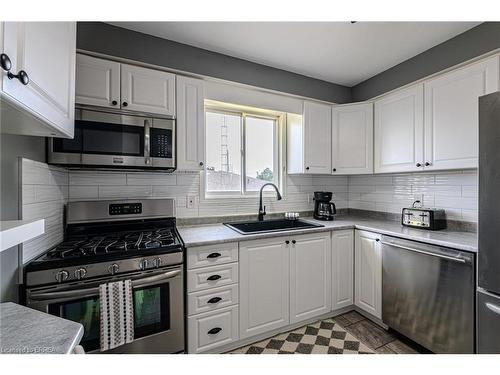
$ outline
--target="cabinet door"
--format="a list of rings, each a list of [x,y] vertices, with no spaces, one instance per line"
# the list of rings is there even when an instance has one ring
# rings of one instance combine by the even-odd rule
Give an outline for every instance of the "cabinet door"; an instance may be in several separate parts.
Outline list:
[[[120,104],[120,63],[80,54],[77,54],[76,61],[76,94],[75,101],[80,104],[115,108],[119,108]]]
[[[204,85],[202,80],[186,77],[178,76],[176,85],[177,119],[177,169],[182,170],[202,170],[204,163],[204,138],[205,132],[204,109]]]
[[[334,310],[353,305],[354,303],[354,230],[332,231],[332,310]]]
[[[499,87],[499,56],[488,59],[443,75],[425,83],[425,165],[428,170],[474,168],[478,166],[478,97],[497,91]]]
[[[331,311],[331,252],[330,233],[321,233],[319,234],[314,234],[292,237],[290,245],[290,323],[296,323]]]
[[[175,116],[175,75],[170,73],[129,65],[121,64],[121,107],[125,109],[154,114],[170,116]]]
[[[356,104],[337,107],[332,107],[332,174],[364,174],[373,172],[373,103],[365,103],[363,104]]]
[[[240,259],[239,263],[240,271],[240,339],[246,338],[278,328],[289,324],[289,250],[285,243],[285,238],[280,237],[276,238],[266,239],[244,242],[240,242]]]
[[[25,86],[17,79],[8,79],[7,74],[3,74],[3,91],[11,102],[32,114],[50,127],[32,135],[49,135],[68,137],[73,137],[74,129],[75,70],[76,27],[76,22],[4,22],[4,45],[3,52],[8,55],[12,63],[11,73],[17,74],[23,69],[29,77],[29,83]]]
[[[423,85],[420,84],[387,96],[375,102],[375,162],[374,169],[376,173],[415,171],[420,170],[423,162]]]
[[[304,104],[304,112],[303,116],[304,126],[304,165],[305,173],[318,174],[331,174],[331,106],[319,103],[305,101]]]
[[[381,319],[382,294],[381,290],[382,282],[382,261],[380,241],[380,235],[375,233],[356,230],[355,245],[355,305],[376,317]]]

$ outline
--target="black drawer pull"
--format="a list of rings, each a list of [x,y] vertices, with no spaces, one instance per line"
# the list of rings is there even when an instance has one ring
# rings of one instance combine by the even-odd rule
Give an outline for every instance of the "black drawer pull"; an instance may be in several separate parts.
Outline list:
[[[207,258],[211,259],[220,257],[221,255],[221,254],[216,252],[214,253],[209,253],[211,254],[207,255]]]
[[[296,244],[296,240],[292,240],[292,244]]]
[[[221,279],[221,276],[219,275],[211,275],[213,276],[209,276],[207,279],[207,281],[215,281]]]
[[[212,304],[214,304],[219,302],[223,299],[220,297],[214,297],[210,299],[207,302],[207,303]]]
[[[218,333],[222,331],[222,328],[218,327],[216,327],[211,329],[207,332],[207,333],[211,335],[217,334]]]

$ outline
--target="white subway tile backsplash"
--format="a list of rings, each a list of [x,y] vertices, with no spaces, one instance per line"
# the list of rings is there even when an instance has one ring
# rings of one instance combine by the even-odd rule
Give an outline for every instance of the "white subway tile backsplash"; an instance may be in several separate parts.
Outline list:
[[[21,211],[21,217],[26,220],[35,219],[45,219],[45,234],[26,242],[22,246],[22,250],[23,264],[32,259],[56,244],[62,241],[63,237],[63,222],[64,206],[68,200],[69,194],[68,186],[69,180],[68,173],[66,169],[45,164],[22,158],[21,163],[22,188]]]
[[[413,201],[416,195],[423,195],[423,205],[429,207],[444,208],[449,218],[458,220],[471,221],[477,221],[477,189],[478,179],[476,170],[462,170],[458,171],[430,172],[418,173],[396,174],[389,176],[349,176],[348,185],[349,196],[348,203],[349,208],[366,209],[373,209],[377,211],[400,213],[403,207],[409,206]],[[388,178],[393,178],[390,185]]]
[[[87,185],[91,186],[98,185],[126,185],[126,173],[109,172],[101,171],[97,172],[89,171],[70,171],[69,176],[69,185]]]
[[[177,176],[173,174],[157,173],[141,173],[136,172],[132,173],[128,173],[126,177],[127,179],[127,185],[147,185],[154,186],[158,185],[162,186],[177,185]]]
[[[99,188],[96,184],[96,186],[69,186],[69,194],[70,200],[74,201],[79,200],[97,200],[99,197]]]
[[[127,185],[123,186],[114,186],[100,185],[98,193],[100,199],[105,199],[120,198],[124,199],[141,198],[147,198],[152,196],[152,186],[131,186]]]

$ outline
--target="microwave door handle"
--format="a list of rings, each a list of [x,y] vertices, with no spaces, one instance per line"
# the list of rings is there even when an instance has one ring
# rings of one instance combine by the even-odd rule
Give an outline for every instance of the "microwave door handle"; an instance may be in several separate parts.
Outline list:
[[[151,159],[150,155],[151,155],[150,149],[151,145],[150,138],[150,131],[151,127],[149,119],[145,119],[144,122],[144,152],[145,164],[147,165],[151,164]]]
[[[30,295],[30,299],[39,301],[64,298],[69,298],[84,297],[93,296],[99,293],[99,287],[90,287],[92,288],[54,292],[38,293],[34,293]],[[156,275],[134,280],[132,280],[132,287],[139,287],[146,286],[152,284],[178,276],[181,272],[181,270],[174,270],[162,274]]]

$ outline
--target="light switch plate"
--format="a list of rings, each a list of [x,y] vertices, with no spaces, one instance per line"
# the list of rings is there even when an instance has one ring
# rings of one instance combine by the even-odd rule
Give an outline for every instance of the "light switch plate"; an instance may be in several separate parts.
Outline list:
[[[187,208],[195,208],[195,206],[196,196],[187,196],[186,205]]]

